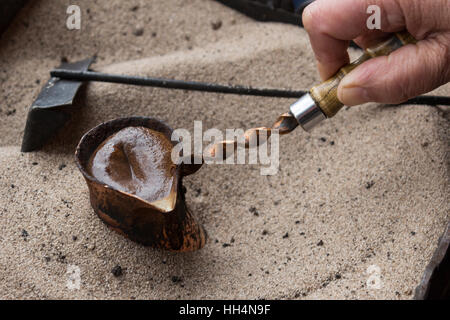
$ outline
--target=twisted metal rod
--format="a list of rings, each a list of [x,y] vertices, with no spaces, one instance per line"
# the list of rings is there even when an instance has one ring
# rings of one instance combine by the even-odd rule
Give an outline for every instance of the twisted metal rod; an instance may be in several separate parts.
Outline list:
[[[273,131],[277,130],[280,135],[284,135],[290,133],[298,126],[298,122],[293,115],[288,112],[279,116],[275,123],[270,127],[262,127],[252,128],[245,131],[244,136],[245,138],[243,143],[240,143],[236,140],[224,140],[214,144],[210,149],[206,151],[207,155],[203,158],[215,158],[222,153],[222,159],[224,160],[228,157],[227,152],[227,147],[232,146],[235,152],[239,146],[246,148],[257,147],[267,142]]]

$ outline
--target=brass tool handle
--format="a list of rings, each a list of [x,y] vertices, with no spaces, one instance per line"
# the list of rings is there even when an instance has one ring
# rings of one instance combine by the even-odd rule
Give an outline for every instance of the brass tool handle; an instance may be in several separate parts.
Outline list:
[[[313,87],[310,91],[310,95],[318,107],[320,108],[327,118],[333,117],[344,105],[339,100],[337,96],[337,89],[341,80],[351,71],[364,62],[374,57],[389,55],[390,53],[407,44],[413,44],[417,42],[412,35],[405,31],[405,32],[396,33],[390,38],[382,43],[370,48],[366,49],[364,54],[354,61],[341,68],[333,77],[318,85]]]

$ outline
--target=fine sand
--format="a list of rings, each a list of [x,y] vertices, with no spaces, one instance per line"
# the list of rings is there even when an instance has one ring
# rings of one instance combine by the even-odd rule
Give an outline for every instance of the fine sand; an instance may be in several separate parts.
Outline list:
[[[84,86],[77,98],[75,114],[71,123],[41,151],[25,154],[19,151],[28,109],[49,76],[48,72],[64,57],[71,61],[98,55],[94,69],[99,71],[304,90],[319,81],[307,35],[304,30],[290,25],[257,23],[213,1],[201,0],[142,1],[77,1],[82,9],[82,30],[70,31],[65,28],[67,1],[31,1],[1,38],[0,49],[0,298],[40,299],[71,298],[168,299],[234,298],[297,299],[410,299],[450,217],[449,184],[449,130],[448,109],[425,106],[392,107],[375,104],[346,109],[308,134],[299,129],[280,139],[280,172],[274,176],[261,176],[259,165],[205,166],[196,174],[185,179],[188,205],[208,232],[209,239],[203,250],[183,254],[154,250],[129,241],[105,226],[90,208],[87,187],[74,162],[74,149],[82,134],[102,121],[130,115],[155,116],[175,128],[193,128],[194,119],[203,121],[203,128],[246,128],[269,125],[292,103],[292,99],[261,98],[93,83]],[[70,290],[67,286],[68,272],[73,265],[79,268],[81,277],[80,289]],[[378,290],[366,282],[378,274],[380,281]],[[446,85],[433,93],[449,96],[450,86]]]

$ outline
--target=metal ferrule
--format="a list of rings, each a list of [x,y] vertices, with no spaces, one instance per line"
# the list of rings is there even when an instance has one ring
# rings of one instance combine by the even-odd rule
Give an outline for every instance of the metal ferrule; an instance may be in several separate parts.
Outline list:
[[[327,118],[326,117],[320,108],[316,104],[312,98],[309,93],[302,97],[296,102],[290,106],[290,111],[297,120],[300,125],[305,131],[309,131],[315,126],[323,120]]]

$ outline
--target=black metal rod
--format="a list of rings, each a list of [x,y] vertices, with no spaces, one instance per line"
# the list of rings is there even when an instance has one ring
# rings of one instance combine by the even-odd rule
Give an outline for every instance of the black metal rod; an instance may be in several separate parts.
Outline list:
[[[51,76],[67,80],[84,81],[94,81],[114,83],[134,85],[176,89],[231,94],[286,98],[299,98],[304,95],[307,91],[298,91],[281,89],[259,88],[255,88],[244,86],[236,86],[208,83],[159,78],[109,74],[90,71],[78,71],[57,69],[50,72]],[[450,106],[450,97],[442,96],[435,96],[427,95],[425,96],[420,96],[399,104],[400,105],[412,104],[415,105],[431,105],[433,106],[440,105]]]
[[[450,106],[450,97],[444,96],[443,96],[422,95],[415,98],[413,98],[405,102],[398,104],[399,105],[408,105],[406,104],[415,105],[430,105],[434,106],[441,105]]]
[[[51,76],[67,80],[86,81],[95,81],[124,84],[155,87],[175,89],[200,91],[230,94],[246,95],[272,97],[289,98],[299,98],[307,92],[304,91],[295,91],[278,89],[260,88],[256,88],[241,86],[233,86],[209,83],[157,78],[122,75],[118,75],[108,74],[90,71],[77,71],[56,69],[50,72]]]

